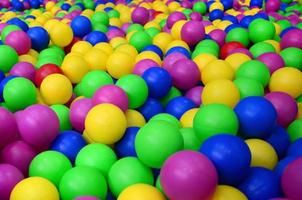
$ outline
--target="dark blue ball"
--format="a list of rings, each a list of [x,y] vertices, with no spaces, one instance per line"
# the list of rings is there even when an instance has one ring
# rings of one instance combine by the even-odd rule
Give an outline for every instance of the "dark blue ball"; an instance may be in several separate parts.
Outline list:
[[[166,113],[170,114],[177,118],[178,119],[180,119],[183,114],[187,111],[191,109],[196,107],[196,105],[193,101],[186,97],[180,96],[181,97],[176,97],[169,101],[165,109]]]
[[[89,42],[90,44],[95,45],[98,43],[103,42],[108,42],[108,39],[105,33],[98,31],[94,31],[90,32],[85,38],[85,41]]]
[[[120,141],[116,143],[115,148],[116,153],[118,157],[122,158],[123,157],[137,157],[137,155],[135,149],[135,139],[137,134],[139,130],[139,127],[131,127],[127,128],[125,133],[123,137]]]
[[[40,7],[40,1],[38,0],[31,0],[29,1],[31,8],[35,8],[36,9]]]
[[[288,6],[288,4],[281,2],[280,9],[282,11],[286,11],[286,9]]]
[[[4,71],[3,73],[0,69],[0,83],[5,77]]]
[[[211,0],[206,3],[207,8],[211,8],[209,7],[214,3],[216,2],[213,0]]]
[[[232,8],[233,6],[233,0],[221,0],[220,2],[223,4],[224,8],[224,10],[227,10]]]
[[[263,0],[251,0],[250,3],[250,7],[256,7],[261,8],[263,5]]]
[[[8,76],[1,80],[0,85],[0,102],[3,102],[4,101],[3,97],[3,93],[5,85],[11,80],[14,78],[18,77],[17,76],[11,75],[9,76]]]
[[[24,6],[23,3],[17,0],[15,0],[11,2],[12,8],[16,10],[16,11],[20,11],[24,10]]]
[[[249,24],[254,20],[254,17],[252,16],[245,16],[241,19],[240,24],[241,26],[245,28],[248,28]]]
[[[149,97],[155,98],[159,99],[167,95],[172,86],[172,78],[168,72],[164,69],[160,67],[154,67],[150,68],[143,73],[142,77],[145,81],[148,87],[149,95]]]
[[[32,47],[34,50],[41,51],[47,48],[49,44],[50,38],[49,34],[48,33],[44,28],[40,27],[33,27],[29,29],[27,33],[28,35],[31,39]]]
[[[109,7],[107,7],[103,10],[108,13],[109,11],[113,10],[113,8]]]
[[[267,20],[269,20],[269,18],[267,14],[260,12],[262,13],[257,13],[257,14],[253,16],[256,18],[261,18]]]
[[[287,151],[287,156],[302,156],[302,138],[300,138],[296,140],[291,144],[290,145]]]
[[[167,56],[175,52],[176,52],[180,53],[184,55],[188,58],[190,59],[191,57],[190,53],[186,48],[178,46],[174,47],[173,47],[168,50],[165,56]]]
[[[227,33],[233,29],[237,28],[241,28],[243,27],[239,24],[232,24],[228,26],[225,30],[226,34]]]
[[[158,46],[154,45],[149,45],[145,47],[142,49],[142,53],[144,51],[151,51],[155,53],[161,58],[163,57],[163,52],[162,51]]]
[[[275,174],[276,174],[279,179],[280,180],[285,169],[288,165],[289,164],[293,161],[297,159],[298,158],[293,156],[289,156],[287,157],[286,157],[278,162],[274,169]]]
[[[217,19],[222,19],[224,15],[224,12],[222,10],[216,9],[214,10],[209,13],[209,17],[210,21],[213,21]]]
[[[28,25],[22,20],[18,18],[13,18],[9,20],[8,19],[7,24],[11,25],[15,25],[19,27],[25,32],[29,29]]]
[[[224,16],[222,20],[226,20],[232,22],[233,24],[237,24],[238,22],[237,18],[235,16],[229,15],[225,15],[227,16]]]
[[[71,5],[67,3],[65,3],[61,5],[61,9],[67,11],[71,8]]]
[[[73,31],[74,35],[74,36],[79,37],[83,37],[89,33],[90,33],[92,29],[92,25],[90,20],[87,17],[83,16],[77,16],[72,20],[70,25]]]
[[[139,108],[140,113],[143,115],[146,120],[149,120],[154,116],[160,113],[163,113],[164,111],[164,109],[161,103],[156,99],[152,98],[148,98],[145,102],[144,105]]]

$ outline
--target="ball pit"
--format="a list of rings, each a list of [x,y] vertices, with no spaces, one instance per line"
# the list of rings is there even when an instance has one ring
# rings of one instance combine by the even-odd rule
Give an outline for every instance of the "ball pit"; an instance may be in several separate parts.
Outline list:
[[[166,199],[181,200],[262,200],[301,199],[299,185],[302,181],[301,165],[302,119],[302,4],[301,0],[214,0],[67,0],[0,0],[0,199],[25,200],[74,200],[162,200]]]

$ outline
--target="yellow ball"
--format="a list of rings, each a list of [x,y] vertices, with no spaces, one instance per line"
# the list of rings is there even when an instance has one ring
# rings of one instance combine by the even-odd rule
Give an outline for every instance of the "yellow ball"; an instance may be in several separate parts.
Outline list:
[[[122,24],[124,24],[130,21],[131,21],[131,13],[128,9],[127,11],[120,12],[120,20]]]
[[[59,22],[61,23],[57,23],[50,31],[50,37],[52,42],[56,45],[60,47],[64,47],[68,46],[71,42],[73,38],[73,32],[70,26],[66,24]]]
[[[111,45],[105,42],[102,42],[98,43],[93,47],[99,49],[106,53],[108,56],[112,54],[113,53],[113,49]]]
[[[136,63],[142,60],[146,59],[150,59],[157,63],[160,67],[161,65],[161,59],[158,54],[155,53],[151,51],[144,51],[140,53],[140,55],[139,53],[135,59],[135,63]]]
[[[271,92],[277,92],[275,91],[285,92],[292,96],[294,99],[302,94],[302,72],[299,70],[295,68],[289,67],[285,67],[277,70],[272,74],[269,84],[269,88]]]
[[[160,25],[154,21],[151,21],[147,23],[144,25],[145,30],[146,29],[151,28],[155,28],[159,30],[161,29]]]
[[[72,45],[71,52],[75,52],[80,54],[83,55],[87,53],[85,52],[88,52],[92,47],[92,46],[89,42],[83,41],[80,41],[76,42],[73,46]]]
[[[165,51],[165,50],[169,43],[170,43],[173,41],[173,37],[170,34],[163,32],[161,33],[160,33],[155,36],[154,36],[153,40],[153,44],[157,46],[163,51]]]
[[[19,56],[19,62],[28,62],[34,65],[36,64],[37,60],[37,59],[30,55],[26,54]]]
[[[64,58],[61,68],[64,74],[69,78],[72,83],[79,83],[85,74],[89,72],[90,69],[88,64],[84,59],[83,57],[75,55],[69,55]]]
[[[52,29],[57,25],[55,24],[61,23],[56,19],[52,19],[48,20],[44,25],[45,30],[46,29],[48,33],[50,33]]]
[[[136,49],[136,48],[129,44],[123,44],[119,46],[115,49],[115,52],[120,52],[128,54],[135,58],[138,54],[137,50]]]
[[[118,79],[125,75],[130,74],[132,73],[134,65],[134,60],[132,56],[123,52],[114,52],[114,53],[110,55],[107,61],[107,70],[110,75],[115,78]]]
[[[216,29],[217,28],[213,25],[207,25],[209,26],[205,26],[205,33],[208,34],[212,31]]]
[[[237,70],[240,66],[241,65],[245,62],[251,60],[251,58],[245,54],[241,53],[236,53],[229,55],[225,60],[226,62],[230,64],[230,66],[235,70],[233,71],[237,71]]]
[[[47,2],[45,6],[45,9],[49,11],[50,10],[55,6],[55,2],[51,1],[49,2]]]
[[[116,38],[112,38],[109,43],[110,44],[112,48],[116,48],[121,45],[127,44],[128,43],[127,39],[126,39],[122,37],[114,37]]]
[[[129,109],[128,109],[125,114],[126,115],[127,123],[127,127],[140,127],[144,126],[146,122],[145,119],[141,113],[135,110]]]
[[[265,42],[271,44],[274,48],[276,52],[276,53],[280,53],[280,43],[274,40],[267,40],[263,42]]]
[[[262,167],[267,168],[273,170],[276,165],[278,161],[278,157],[276,152],[272,146],[270,144],[263,140],[259,139],[249,139],[245,141],[249,148],[251,152],[252,158],[251,162],[251,166],[258,167]]]
[[[181,30],[184,25],[187,21],[185,20],[180,20],[175,23],[173,25],[171,29],[171,35],[172,35],[174,39],[179,40],[181,39]]]
[[[197,65],[199,69],[200,73],[202,73],[202,71],[208,63],[212,62],[213,61],[218,59],[213,55],[211,54],[207,54],[201,53],[203,54],[200,54],[193,59],[193,60]]]
[[[209,8],[209,10],[210,12],[216,9],[221,10],[223,11],[224,9],[224,7],[222,3],[218,2],[215,2],[212,4],[211,5]]]
[[[175,40],[173,41],[167,45],[165,52],[169,52],[167,51],[172,48],[177,46],[182,47],[188,50],[190,50],[190,49],[187,43],[181,40]]]
[[[88,113],[85,120],[85,128],[90,139],[96,142],[106,144],[112,144],[120,140],[124,134],[125,130],[127,126],[127,121],[125,115],[121,109],[114,105],[105,103],[104,104],[100,104],[92,108]]]
[[[88,135],[87,131],[85,129],[83,132],[83,137],[88,144],[94,143],[96,142],[92,140]]]
[[[219,79],[221,80],[216,80],[211,82],[206,85],[205,86],[202,93],[202,101],[204,105],[210,104],[213,103],[219,103],[224,104],[232,108],[235,106],[240,99],[240,94],[238,89],[235,84],[231,81],[226,79]]]
[[[248,200],[248,198],[239,190],[234,187],[226,185],[218,185],[212,197],[211,196],[211,200]]]
[[[37,103],[40,104],[47,105],[42,97],[39,89],[36,89],[37,93]]]
[[[53,74],[49,75],[45,78],[43,80],[40,87],[40,92],[43,99],[48,105],[60,104],[64,104],[68,102],[72,95],[72,91],[73,91],[72,85],[69,79],[63,75],[61,74]]]
[[[169,3],[168,7],[170,11],[170,12],[174,12],[175,11],[181,7],[179,3],[177,2],[173,2]]]
[[[226,61],[222,60],[218,59],[220,60],[215,60],[207,64],[203,70],[201,74],[202,81],[204,85],[205,85],[210,82],[215,80],[224,79],[233,80],[234,76],[234,71],[233,69]]]
[[[192,128],[193,126],[193,120],[196,114],[199,109],[198,108],[195,108],[191,109],[185,112],[180,119],[181,126],[184,128]]]
[[[218,28],[222,30],[226,30],[225,29],[232,24],[232,22],[225,20],[227,21],[222,21],[217,25],[217,29]]]
[[[296,118],[297,119],[298,119],[302,118],[302,103],[298,103],[298,112]]]
[[[147,184],[137,183],[139,184],[135,184],[128,187],[122,191],[117,200],[165,200],[165,198],[164,196],[157,188]]]
[[[122,23],[120,19],[116,18],[110,18],[109,21],[109,25],[119,27],[123,26],[122,25]]]
[[[60,199],[58,191],[54,185],[49,181],[46,179],[39,177],[29,177],[19,182],[13,189],[10,196],[10,200],[58,200]]]
[[[90,9],[86,9],[80,14],[87,17],[90,19],[94,13],[94,11]]]
[[[101,50],[97,48],[91,48],[84,56],[85,61],[87,62],[91,70],[98,70],[96,69],[102,70],[106,70],[106,61],[107,63],[108,55],[106,53]]]

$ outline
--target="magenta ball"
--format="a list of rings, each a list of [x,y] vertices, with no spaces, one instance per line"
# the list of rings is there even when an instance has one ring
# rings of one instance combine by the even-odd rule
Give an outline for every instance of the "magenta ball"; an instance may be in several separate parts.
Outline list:
[[[15,185],[23,179],[24,179],[24,177],[22,173],[17,168],[12,165],[8,164],[0,164],[0,199],[3,200],[8,200],[10,196],[10,194]]]
[[[136,63],[133,69],[133,73],[138,75],[140,76],[148,69],[152,67],[155,67],[159,65],[154,61],[151,59],[143,59]]]
[[[181,12],[177,11],[172,13],[168,16],[167,21],[167,26],[170,30],[171,29],[175,22],[176,23],[178,21],[182,20],[186,20],[186,16]]]
[[[73,200],[101,200],[99,198],[92,196],[80,196],[82,197],[78,197]]]
[[[192,7],[192,3],[188,1],[182,1],[181,3],[181,7],[186,8],[187,8],[191,9]]]
[[[83,98],[78,100],[77,100],[74,102],[72,104],[70,108],[70,120],[73,128],[80,132],[83,132],[85,128],[85,119],[89,110],[93,107],[92,100],[87,98]]]
[[[17,124],[14,116],[11,112],[2,107],[0,107],[0,149],[1,149],[6,145],[18,139],[19,136]]]
[[[118,29],[111,29],[107,31],[109,32],[106,33],[108,40],[110,40],[113,38],[118,37],[124,37],[125,35],[125,34],[122,30]]]
[[[182,40],[184,40],[188,45],[193,46],[195,45],[204,38],[205,34],[205,30],[203,25],[200,21],[196,21],[192,20],[193,21],[189,21],[184,24],[181,30],[181,36]]]
[[[168,71],[173,67],[174,63],[178,61],[183,59],[187,59],[187,58],[184,54],[177,52],[169,54],[167,57],[165,57],[162,64],[163,68],[167,70]]]
[[[176,153],[169,157],[165,162],[161,170],[160,176],[161,182],[162,187],[165,193],[170,199],[177,200],[197,200],[208,199],[212,195],[215,190],[217,183],[218,179],[216,170],[214,166],[210,160],[205,156],[198,152],[194,151],[185,150]]]
[[[277,119],[278,123],[284,127],[286,127],[294,120],[295,120],[298,110],[298,107],[296,101],[291,96],[286,93],[282,92],[272,92],[265,95],[265,98],[272,103],[277,112]]]
[[[18,128],[19,128],[20,134],[24,141],[34,146],[39,147],[44,147],[50,145],[57,136],[59,132],[59,120],[56,114],[50,107],[41,104],[38,104],[27,107],[25,110],[19,112],[16,116]]]
[[[301,157],[299,158],[298,158],[289,164],[285,169],[281,178],[281,182],[283,191],[286,197],[287,197],[290,199],[301,199],[302,195],[301,185],[302,181],[302,157]]]
[[[173,81],[173,85],[179,89],[185,90],[190,89],[193,87],[199,82],[200,78],[200,72],[198,67],[194,61],[187,59],[181,59],[173,64],[173,67],[167,72],[169,72],[171,76]]]
[[[5,44],[10,46],[15,49],[18,54],[21,55],[25,54],[30,50],[31,46],[31,40],[30,38],[24,31],[20,30],[15,30],[17,31],[12,31],[12,32],[8,34],[5,40]]]
[[[128,99],[127,95],[124,90],[117,86],[113,85],[105,85],[98,89],[93,96],[92,101],[93,105],[95,105],[103,103],[109,103],[115,105],[125,112],[128,108]]]
[[[285,33],[281,39],[280,44],[282,49],[284,49],[290,47],[302,48],[302,30],[300,29],[294,29],[290,30],[286,33]]]
[[[285,66],[285,63],[283,59],[279,54],[272,52],[268,52],[263,54],[258,57],[257,56],[257,61],[258,60],[264,63],[268,68],[271,74],[275,71]]]
[[[32,147],[25,142],[23,141],[15,141],[4,148],[1,153],[1,158],[2,162],[10,164],[14,166],[20,170],[23,174],[25,176],[29,175],[28,174],[28,168],[30,163],[37,153],[36,152]]]
[[[36,80],[35,79],[35,75],[36,71],[34,66],[30,63],[26,62],[19,62],[13,66],[9,73],[11,74],[9,75],[13,75],[26,78],[32,81]]]
[[[223,30],[217,29],[214,30],[209,33],[209,37],[210,36],[212,40],[216,41],[216,43],[220,46],[222,46],[223,45],[225,40],[226,34]]]
[[[143,25],[147,23],[149,19],[149,12],[146,8],[142,7],[138,7],[134,9],[131,15],[131,18],[133,23],[137,23]]]
[[[197,86],[192,88],[186,92],[185,96],[190,99],[198,106],[200,106],[202,103],[201,96],[203,89],[203,87],[201,86]]]
[[[202,21],[202,15],[199,13],[197,12],[193,12],[190,14],[190,18],[193,20],[198,21]]]
[[[279,0],[268,0],[265,4],[265,8],[266,12],[275,12],[279,10],[281,3]]]

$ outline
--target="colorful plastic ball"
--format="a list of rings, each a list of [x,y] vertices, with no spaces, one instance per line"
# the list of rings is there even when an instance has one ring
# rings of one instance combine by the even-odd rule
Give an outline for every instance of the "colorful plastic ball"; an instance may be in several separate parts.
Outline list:
[[[101,172],[96,169],[90,167],[86,167],[80,166],[82,167],[75,167],[66,172],[63,176],[60,183],[59,189],[61,197],[62,200],[66,200],[73,199],[77,197],[85,195],[89,195],[97,197],[101,199],[105,199],[107,195],[107,186],[106,181],[104,177]]]
[[[279,54],[272,52],[267,52],[257,57],[257,61],[258,60],[264,63],[268,68],[271,74],[278,69],[284,67],[285,65],[285,63],[283,59]]]
[[[279,184],[278,179],[275,173],[270,170],[260,167],[252,167],[247,178],[241,183],[238,187],[246,196],[249,199],[253,200],[265,198],[263,199],[269,199],[280,196],[281,193]]]
[[[20,55],[25,54],[30,50],[31,46],[31,40],[29,36],[24,32],[20,30],[16,30],[18,31],[13,31],[7,35],[5,40],[5,44],[10,46],[15,49],[18,54]]]
[[[216,43],[220,46],[222,46],[224,44],[226,35],[225,31],[218,29],[214,29],[216,30],[212,30],[209,34],[209,36],[210,36],[212,40],[216,41]]]
[[[155,67],[159,65],[154,61],[150,59],[143,59],[139,61],[135,64],[135,65],[132,72],[137,75],[140,76],[148,69],[152,67]]]
[[[27,33],[31,40],[31,44],[32,48],[38,51],[42,51],[42,50],[47,48],[49,44],[50,38],[50,37],[48,33],[44,28],[40,27],[31,27],[27,32]]]
[[[180,130],[180,131],[183,137],[184,143],[184,150],[191,150],[196,151],[198,150],[200,146],[200,142],[195,133],[193,128],[183,128],[181,129]]]
[[[212,161],[216,168],[217,172],[219,176],[219,183],[223,184],[232,185],[237,185],[243,181],[247,176],[249,172],[250,168],[251,158],[252,156],[248,146],[246,144],[242,139],[236,136],[231,135],[227,134],[219,134],[214,136],[213,136],[204,141],[202,145],[199,150],[202,153],[206,156]]]
[[[168,16],[167,21],[167,26],[170,30],[176,22],[182,20],[186,20],[186,16],[181,12],[179,12],[177,11],[172,13]]]
[[[196,105],[193,101],[186,97],[176,97],[169,101],[167,105],[166,104],[165,112],[170,114],[177,118],[178,119],[180,119],[183,114],[187,111],[191,109],[196,107]]]
[[[274,53],[275,52],[275,48],[271,44],[264,42],[259,42],[250,47],[249,51],[251,52],[254,58],[256,58],[265,53],[272,52]]]
[[[87,98],[83,98],[83,99],[76,100],[70,107],[70,121],[74,129],[80,132],[83,132],[85,127],[85,119],[87,114],[92,107],[93,107],[92,100]]]
[[[85,60],[88,64],[90,68],[90,69],[97,70],[95,69],[104,70],[106,69],[106,64],[108,57],[108,56],[105,52],[98,48],[91,48],[86,52],[85,53],[84,58]]]
[[[301,149],[302,139],[300,138],[294,141],[294,142],[290,144],[287,150],[287,156],[299,157],[302,156]]]
[[[52,28],[49,33],[51,41],[56,45],[60,47],[65,47],[69,45],[72,42],[73,38],[73,32],[70,26],[61,22],[57,22],[59,23],[55,23],[55,24]]]
[[[26,200],[24,199],[37,200],[41,199],[50,200],[58,200],[60,199],[58,190],[56,188],[51,182],[46,179],[39,177],[29,177],[19,182],[14,188],[11,193],[10,198],[12,200]]]
[[[201,78],[204,85],[212,81],[220,79],[224,79],[233,80],[234,76],[234,71],[232,67],[225,61],[221,60],[217,59],[219,60],[215,60],[209,63],[202,69]]]
[[[241,42],[234,41],[230,41],[232,42],[226,42],[221,48],[220,53],[220,57],[221,59],[225,59],[233,50],[241,48],[244,48],[243,44],[239,43]]]
[[[284,92],[295,98],[301,95],[302,93],[302,75],[301,71],[295,68],[289,67],[285,67],[277,70],[272,74],[269,85],[269,88],[271,92]]]
[[[181,151],[174,154],[166,160],[161,170],[160,179],[161,184],[165,193],[169,198],[177,200],[184,199],[207,199],[214,193],[216,185],[218,180],[218,176],[214,166],[208,158],[201,153],[187,150],[185,151]],[[195,189],[198,187],[200,189]]]
[[[110,24],[109,23],[109,18],[107,14],[103,12],[96,12],[92,15],[91,19],[91,23],[94,24],[100,23],[106,25]]]
[[[127,128],[125,133],[123,137],[120,141],[116,143],[115,148],[118,157],[137,157],[135,149],[135,140],[137,133],[139,130],[139,128],[137,127],[130,127],[128,128]]]
[[[18,139],[19,135],[19,133],[16,121],[14,115],[4,108],[2,107],[1,106],[0,111],[0,133],[2,140],[1,138],[0,147],[1,150],[3,146],[4,147],[14,141]]]
[[[212,10],[209,14],[209,20],[212,21],[219,19],[222,19],[224,14],[222,10],[216,9]]]
[[[156,115],[149,120],[150,121],[158,120],[160,121],[164,121],[169,123],[173,125],[178,128],[182,127],[180,125],[180,123],[177,118],[170,114],[166,113],[161,113],[157,115]]]
[[[180,121],[181,127],[186,128],[192,128],[193,126],[193,121],[195,116],[198,111],[198,108],[195,108],[191,109],[185,112],[182,116],[179,121]]]
[[[203,88],[202,86],[197,86],[195,87],[194,87],[189,90],[185,93],[185,96],[191,100],[198,106],[200,106],[202,102],[201,101],[201,96]]]
[[[88,42],[87,41],[83,41],[79,39],[79,41],[73,42],[75,43],[71,46],[70,51],[70,52],[77,53],[84,55],[85,54],[91,49],[92,49],[92,45]]]
[[[265,10],[268,12],[275,12],[279,10],[281,3],[279,0],[268,0],[265,5]]]
[[[283,35],[280,42],[281,48],[284,49],[290,47],[302,48],[302,41],[298,39],[298,38],[302,37],[302,30],[298,29],[294,29],[290,30]]]
[[[139,159],[132,157],[127,157],[119,160],[114,163],[110,169],[108,176],[108,182],[110,189],[114,195],[114,196],[118,197],[122,191],[128,187],[137,183],[143,183],[151,185],[153,185],[154,179],[151,169],[144,165]]]
[[[302,62],[300,58],[302,55],[302,50],[298,48],[292,47],[288,47],[290,48],[286,48],[281,51],[280,54],[284,61],[286,67],[294,67],[300,70],[302,69]]]
[[[2,55],[0,59],[1,64],[0,69],[1,71],[5,73],[9,72],[14,65],[18,62],[18,55],[16,51],[16,50],[11,47],[7,45],[0,45],[0,54]]]
[[[145,47],[142,49],[142,52],[147,51],[151,51],[155,53],[161,58],[163,57],[163,52],[162,51],[158,46],[154,45],[150,45]]]
[[[183,47],[180,46],[176,46],[171,48],[166,52],[165,57],[166,55],[166,57],[174,52],[178,52],[184,55],[188,58],[189,58],[191,57],[190,52],[189,50]]]
[[[169,70],[173,68],[174,63],[178,61],[183,59],[187,59],[187,57],[183,54],[179,52],[174,52],[170,54],[165,57],[162,64],[163,68],[169,71]]]
[[[120,200],[139,200],[143,198],[143,199],[148,200],[164,200],[165,198],[163,194],[156,188],[150,185],[146,184],[139,183],[130,186],[124,189],[121,193],[118,198]]]
[[[128,109],[125,113],[127,120],[127,127],[143,127],[141,126],[145,125],[146,121],[144,117],[139,111],[131,109]]]
[[[234,79],[234,83],[238,89],[240,93],[240,99],[242,99],[251,96],[263,96],[264,94],[264,88],[260,82],[253,79],[247,78],[239,78],[235,80]]]
[[[247,197],[239,190],[234,187],[227,185],[218,185],[212,197],[210,198],[213,200],[226,200],[230,199],[237,200],[247,200]]]
[[[247,47],[249,44],[249,38],[248,31],[246,29],[242,28],[235,28],[231,30],[227,33],[226,40],[226,42],[236,41],[241,43],[242,44]]]
[[[139,52],[143,50],[142,49],[146,47],[147,46],[152,44],[152,38],[144,31],[138,31],[134,33],[131,37],[129,43],[135,47]]]
[[[276,125],[271,132],[271,135],[265,140],[269,143],[270,143],[275,150],[278,156],[279,160],[285,156],[287,150],[289,145],[290,145],[290,138],[288,132],[284,128],[279,125]]]
[[[70,25],[73,31],[74,35],[74,36],[79,37],[83,37],[89,33],[91,32],[92,26],[91,22],[90,21],[87,17],[83,16],[77,16],[72,20]]]
[[[147,121],[157,114],[165,112],[164,111],[164,109],[162,105],[159,100],[152,98],[148,98],[145,102],[139,109],[140,112],[144,117]]]
[[[22,30],[19,26],[13,25],[9,25],[5,26],[2,30],[1,35],[1,39],[4,43],[5,41],[5,40],[8,34],[12,32],[12,31],[21,30]]]
[[[131,15],[131,18],[133,23],[137,23],[143,25],[147,23],[149,19],[149,12],[146,8],[142,7],[136,7],[133,11]]]
[[[275,29],[274,25],[270,22],[266,20],[259,18],[257,18],[250,23],[249,28],[248,26],[250,40],[255,43],[260,42],[267,40],[273,39],[276,30]]]
[[[192,20],[185,23],[181,30],[181,36],[182,40],[186,42],[188,45],[193,46],[195,45],[204,38],[205,34],[205,31],[202,22]]]
[[[46,65],[42,65],[37,71],[36,69],[35,76],[35,82],[36,86],[40,87],[41,84],[44,78],[46,78],[48,75],[56,73],[62,74],[62,71],[57,65],[53,64],[44,64]]]
[[[94,31],[90,32],[87,36],[86,34],[85,41],[86,41],[93,45],[93,46],[97,44],[97,43],[104,42],[108,42],[108,38],[107,38],[106,34],[100,31]]]
[[[60,129],[61,131],[68,130],[72,129],[72,128],[69,117],[69,109],[68,107],[64,105],[56,104],[57,105],[52,105],[51,108],[56,114],[59,120],[60,125]]]
[[[118,79],[125,75],[126,75],[130,74],[133,70],[134,64],[134,59],[129,54],[122,52],[114,52],[114,53],[110,55],[107,61],[107,70],[109,74],[113,77]]]
[[[206,4],[203,2],[195,2],[193,6],[193,10],[200,13],[201,14],[205,14],[207,9]]]
[[[25,62],[19,62],[15,64],[10,71],[9,74],[12,75],[20,77],[23,77],[32,81],[34,81],[36,72],[35,68],[31,63]]]
[[[145,164],[150,167],[156,168],[160,168],[168,157],[179,150],[183,149],[183,139],[177,127],[168,122],[159,120],[155,120],[148,123],[138,131],[135,142],[135,148],[139,159]],[[162,134],[162,131],[165,131],[165,134]]]
[[[274,170],[274,172],[277,176],[280,181],[281,179],[281,178],[285,169],[288,165],[289,164],[293,161],[297,159],[297,157],[289,156],[287,157],[286,157],[278,162]]]

